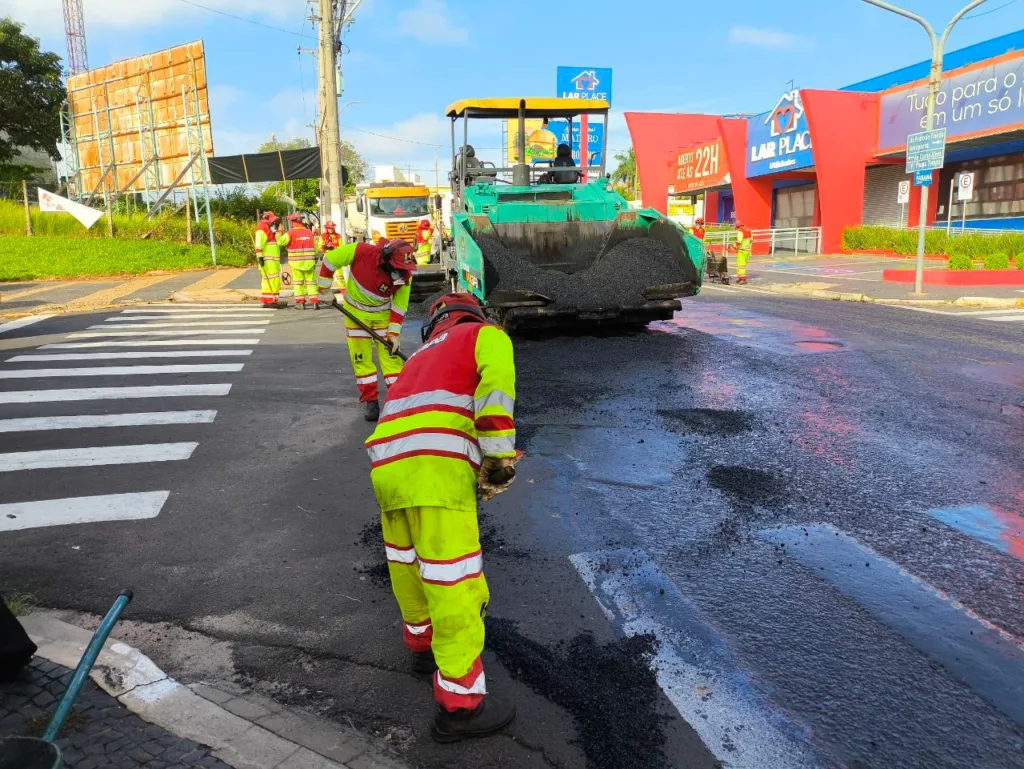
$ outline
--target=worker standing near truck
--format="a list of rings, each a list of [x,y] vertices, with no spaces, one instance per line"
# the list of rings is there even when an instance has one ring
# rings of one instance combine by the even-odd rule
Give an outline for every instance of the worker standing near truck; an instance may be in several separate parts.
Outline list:
[[[484,643],[484,619],[490,595],[483,572],[477,513],[478,493],[484,500],[508,488],[515,477],[515,372],[512,343],[506,332],[488,322],[476,298],[465,293],[442,296],[432,307],[421,333],[424,340],[387,396],[379,424],[366,443],[371,463],[371,479],[381,510],[386,557],[393,590],[403,619],[403,640],[413,655],[413,671],[422,674],[433,672],[433,692],[439,707],[431,733],[440,743],[493,734],[515,718],[515,703],[488,694],[481,659]]]
[[[422,219],[419,224],[417,229],[416,244],[416,261],[418,265],[426,265],[430,264],[432,256],[434,234],[432,225],[429,219]]]
[[[324,254],[319,273],[318,284],[325,289],[330,288],[335,272],[345,267],[349,268],[342,301],[348,310],[365,324],[387,338],[388,344],[376,344],[380,370],[388,387],[393,385],[403,367],[402,360],[397,355],[400,345],[400,333],[409,302],[412,275],[417,266],[412,245],[404,240],[382,240],[376,244],[366,243],[344,244]],[[347,342],[361,402],[365,404],[365,420],[375,422],[379,417],[378,369],[373,361],[374,342],[369,332],[361,328],[346,315]]]
[[[271,211],[265,211],[257,226],[254,238],[254,243],[256,259],[261,276],[261,303],[263,307],[276,309],[278,305],[280,292],[280,246],[277,241],[279,218]]]
[[[287,217],[291,229],[277,238],[278,245],[288,249],[288,261],[292,270],[292,283],[296,309],[303,310],[308,306],[315,310],[319,308],[319,297],[317,281],[314,275],[317,257],[315,235],[304,223],[301,214],[296,212]]]
[[[747,266],[752,250],[752,234],[749,228],[739,221],[735,223],[736,231],[736,239],[735,243],[737,284],[747,284]]]

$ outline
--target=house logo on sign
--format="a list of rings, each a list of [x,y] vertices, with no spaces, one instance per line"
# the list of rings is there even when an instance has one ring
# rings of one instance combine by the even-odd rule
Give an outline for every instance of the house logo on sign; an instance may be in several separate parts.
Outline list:
[[[600,83],[594,70],[591,70],[582,72],[572,79],[572,82],[576,91],[581,91],[594,92]]]
[[[766,124],[770,124],[770,134],[773,138],[796,131],[798,125],[804,114],[804,110],[798,89],[782,96],[766,120]]]

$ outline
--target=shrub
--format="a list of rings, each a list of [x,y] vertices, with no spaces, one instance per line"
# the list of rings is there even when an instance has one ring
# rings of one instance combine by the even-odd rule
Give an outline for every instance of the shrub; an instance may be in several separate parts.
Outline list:
[[[950,270],[974,270],[974,263],[970,256],[959,252],[958,254],[950,255],[948,266]]]
[[[1006,253],[999,252],[987,254],[984,258],[984,269],[989,270],[1004,270],[1009,268],[1009,258]]]
[[[979,233],[973,233],[948,237],[943,230],[927,230],[924,250],[928,254],[946,254],[951,257],[958,255],[979,260],[992,253],[1002,253],[1014,258],[1024,257],[1024,233],[1007,233],[987,235]],[[865,226],[848,228],[844,232],[843,247],[849,250],[884,250],[903,255],[916,255],[918,234],[917,230],[888,227]]]

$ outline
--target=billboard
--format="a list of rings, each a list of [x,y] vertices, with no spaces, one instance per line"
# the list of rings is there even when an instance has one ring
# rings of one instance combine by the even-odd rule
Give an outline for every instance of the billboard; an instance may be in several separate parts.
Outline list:
[[[977,64],[944,73],[936,103],[934,129],[946,128],[948,141],[1018,130],[1024,126],[1024,52],[1018,51]],[[907,137],[925,130],[928,89],[927,81],[888,90],[881,95],[878,146],[880,152],[903,150],[907,145]]]
[[[525,119],[526,145],[526,164],[547,164],[555,159],[558,144],[570,144],[568,121],[559,119],[548,121],[540,119]],[[592,165],[600,164],[604,138],[604,123],[591,121],[588,125],[588,152],[592,157]],[[507,129],[507,142],[506,151],[509,164],[518,164],[517,131],[517,121],[509,121]],[[573,122],[573,135],[571,145],[572,156],[577,165],[581,165],[580,158],[580,135],[581,125],[578,119]]]
[[[773,110],[748,119],[746,177],[754,177],[813,166],[814,160],[810,134],[799,90],[793,90],[782,95]]]
[[[556,76],[556,89],[558,97],[603,100],[612,105],[612,68],[558,66]]]
[[[678,195],[705,189],[721,186],[730,182],[728,167],[726,160],[724,142],[720,137],[712,141],[677,151],[675,159],[675,172],[672,184],[669,189],[670,193]]]
[[[113,166],[112,178],[117,191],[126,188],[136,191],[166,189],[186,166],[192,153],[199,150],[201,132],[203,154],[210,156],[213,152],[204,46],[200,40],[115,63],[69,77],[67,82],[72,138],[80,174],[78,189],[80,194],[90,194],[99,184],[105,170]],[[159,157],[142,172],[144,164],[155,155]]]

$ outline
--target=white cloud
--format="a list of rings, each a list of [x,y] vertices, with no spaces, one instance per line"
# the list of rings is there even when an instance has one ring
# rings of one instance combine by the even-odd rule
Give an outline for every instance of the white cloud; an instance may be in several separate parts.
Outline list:
[[[438,44],[463,45],[468,41],[468,29],[458,25],[452,17],[452,13],[444,0],[418,0],[415,8],[400,12],[398,16],[398,33],[426,43]]]
[[[733,44],[753,46],[759,48],[804,50],[810,47],[810,41],[799,35],[782,31],[743,26],[736,26],[730,29],[729,38]]]

